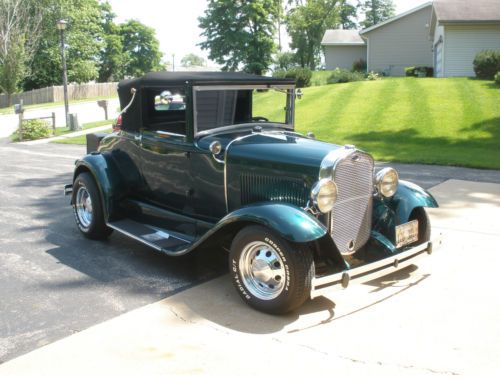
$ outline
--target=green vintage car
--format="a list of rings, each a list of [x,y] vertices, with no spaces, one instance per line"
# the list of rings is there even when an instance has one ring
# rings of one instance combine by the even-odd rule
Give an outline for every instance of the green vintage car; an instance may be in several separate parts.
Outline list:
[[[285,313],[332,288],[346,288],[351,281],[361,281],[394,271],[400,266],[413,263],[418,256],[431,253],[430,224],[424,207],[438,207],[435,199],[419,186],[400,180],[395,169],[385,168],[375,174],[373,157],[351,145],[337,145],[316,140],[312,134],[303,135],[294,131],[296,98],[300,96],[292,80],[223,72],[185,73],[160,72],[121,82],[118,89],[122,109],[121,126],[100,141],[98,148],[76,162],[73,183],[65,187],[71,199],[78,229],[90,239],[104,239],[115,230],[169,256],[182,256],[196,249],[225,248],[229,254],[229,269],[235,288],[244,301],[256,309],[270,313]]]

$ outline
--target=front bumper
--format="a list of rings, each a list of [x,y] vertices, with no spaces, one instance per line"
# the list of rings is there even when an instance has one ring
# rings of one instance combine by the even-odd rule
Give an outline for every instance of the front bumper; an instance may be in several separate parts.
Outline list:
[[[424,243],[392,256],[369,264],[340,272],[330,275],[313,279],[310,296],[312,300],[328,291],[338,289],[345,289],[352,282],[360,283],[378,278],[391,273],[395,272],[399,269],[415,263],[416,260],[426,255],[429,255],[441,245],[442,240],[440,235],[431,241]]]

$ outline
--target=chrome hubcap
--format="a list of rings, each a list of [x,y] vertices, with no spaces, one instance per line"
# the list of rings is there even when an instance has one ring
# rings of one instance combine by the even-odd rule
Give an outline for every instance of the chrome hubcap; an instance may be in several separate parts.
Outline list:
[[[239,263],[239,267],[244,285],[249,291],[252,294],[260,299],[269,300],[276,298],[283,290],[286,280],[286,275],[283,260],[276,250],[264,242],[260,241],[255,241],[246,245],[242,252]]]
[[[88,228],[92,221],[93,211],[91,198],[89,193],[85,187],[81,186],[77,192],[76,201],[76,213],[78,217],[80,223],[84,228]]]

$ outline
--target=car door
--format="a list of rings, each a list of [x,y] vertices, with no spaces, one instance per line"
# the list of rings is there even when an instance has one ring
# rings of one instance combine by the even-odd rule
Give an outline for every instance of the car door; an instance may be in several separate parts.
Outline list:
[[[185,96],[183,87],[170,87],[168,88],[145,90],[144,101],[143,126],[141,130],[141,168],[147,191],[146,196],[148,200],[165,208],[179,213],[188,214],[192,212],[191,194],[192,188],[192,179],[190,174],[189,161],[193,146],[186,141],[186,125]]]

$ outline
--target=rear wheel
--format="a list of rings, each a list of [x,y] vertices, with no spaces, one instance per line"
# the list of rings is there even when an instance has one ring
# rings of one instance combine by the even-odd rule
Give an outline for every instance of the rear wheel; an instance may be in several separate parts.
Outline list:
[[[112,229],[106,226],[101,202],[97,186],[92,176],[88,173],[82,173],[77,176],[73,185],[75,201],[74,199],[73,209],[76,222],[79,229],[86,237],[93,239],[105,239],[112,233]]]
[[[314,267],[312,251],[303,244],[292,244],[276,235],[265,227],[257,226],[251,226],[243,229],[237,234],[232,243],[230,254],[230,271],[234,286],[243,300],[248,304],[256,309],[264,312],[276,314],[285,313],[298,307],[309,298],[311,287],[311,281],[314,276]]]

